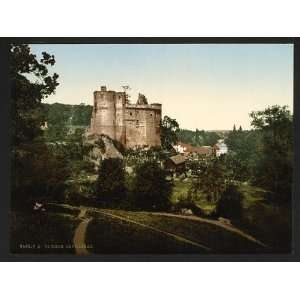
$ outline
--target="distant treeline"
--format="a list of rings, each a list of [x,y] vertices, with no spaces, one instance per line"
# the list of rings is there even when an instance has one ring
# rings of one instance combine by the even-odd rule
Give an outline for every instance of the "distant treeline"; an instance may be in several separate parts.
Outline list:
[[[89,105],[79,104],[81,105],[73,105],[57,103],[52,104],[43,104],[45,109],[46,119],[49,127],[53,126],[58,127],[69,125],[76,126],[89,126],[90,122],[91,115],[93,107]]]
[[[180,129],[177,133],[178,140],[183,143],[192,144],[190,145],[197,146],[203,146],[207,145],[208,146],[212,146],[217,143],[218,139],[220,139],[224,136],[220,133],[209,131],[200,130],[196,129],[196,131],[189,130],[185,129]]]

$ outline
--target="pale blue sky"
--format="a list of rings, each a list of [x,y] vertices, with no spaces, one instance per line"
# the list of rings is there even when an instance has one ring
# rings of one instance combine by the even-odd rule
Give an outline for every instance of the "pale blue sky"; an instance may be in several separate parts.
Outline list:
[[[58,102],[70,104],[78,104],[82,102],[93,105],[93,91],[99,90],[101,85],[107,85],[108,89],[122,91],[121,85],[128,85],[132,88],[130,92],[132,101],[136,101],[138,92],[145,94],[149,102],[162,102],[163,114],[177,119],[182,128],[211,130],[216,129],[231,129],[234,123],[245,128],[250,128],[249,113],[253,110],[260,110],[274,104],[288,105],[292,111],[293,95],[293,45],[235,44],[131,44],[80,45],[76,44],[63,45],[55,44],[32,45],[33,52],[37,54],[46,51],[55,55],[56,65],[51,69],[59,74],[59,85],[55,95],[49,97],[46,102],[51,103]]]

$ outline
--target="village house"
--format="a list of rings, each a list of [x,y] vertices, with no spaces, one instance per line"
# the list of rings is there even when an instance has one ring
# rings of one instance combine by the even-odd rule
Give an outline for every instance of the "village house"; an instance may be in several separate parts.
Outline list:
[[[185,156],[193,156],[197,155],[206,156],[210,156],[214,154],[214,150],[213,147],[209,146],[192,146],[192,145],[180,142],[176,145],[175,144],[174,149],[179,153]]]
[[[185,156],[181,154],[178,154],[167,158],[165,162],[164,163],[164,168],[171,173],[176,174],[181,174],[185,172],[186,170],[186,160]]]
[[[213,146],[214,151],[216,156],[218,157],[224,154],[227,154],[228,150],[228,148],[226,144],[225,145],[224,140],[221,139],[217,141],[219,142]]]

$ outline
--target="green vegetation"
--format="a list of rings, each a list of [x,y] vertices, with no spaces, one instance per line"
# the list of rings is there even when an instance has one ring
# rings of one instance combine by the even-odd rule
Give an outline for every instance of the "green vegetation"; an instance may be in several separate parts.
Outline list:
[[[207,217],[204,221],[146,213],[114,211],[114,213],[129,217],[148,226],[158,226],[159,230],[184,236],[199,243],[203,242],[216,252],[229,253],[240,253],[266,251],[239,237],[230,230],[225,231],[215,222],[218,217],[229,218],[234,225],[254,235],[270,246],[274,252],[289,252],[291,245],[291,209],[293,158],[292,116],[287,107],[273,106],[261,111],[251,113],[253,130],[247,131],[235,128],[225,136],[230,153],[220,157],[190,157],[187,163],[188,172],[177,179],[168,175],[162,166],[165,159],[173,154],[172,145],[180,141],[197,146],[215,144],[220,137],[224,139],[224,134],[213,132],[181,130],[176,120],[165,115],[161,125],[162,147],[126,149],[118,142],[112,141],[124,159],[103,159],[96,175],[95,166],[89,159],[94,146],[105,155],[108,145],[101,139],[93,144],[85,143],[83,139],[84,130],[89,123],[92,107],[83,105],[42,104],[43,100],[56,91],[58,75],[49,73],[48,69],[55,64],[54,56],[44,52],[39,61],[27,45],[11,45],[10,50],[11,67],[10,72],[12,107],[12,239],[12,251],[19,252],[19,243],[45,244],[55,242],[70,243],[76,225],[78,220],[73,213],[42,210],[32,210],[37,202],[44,207],[51,202],[114,208],[181,213],[183,209],[191,210],[194,215]],[[121,251],[138,253],[147,249],[148,253],[158,253],[167,250],[171,253],[198,253],[200,247],[189,247],[166,237],[162,240],[163,233],[132,223],[128,224],[103,216],[92,221],[89,239],[94,239],[96,249],[113,254],[114,248],[120,246]],[[22,249],[27,253],[33,252],[48,253],[46,249]],[[102,244],[105,239],[111,242],[105,249]],[[41,130],[47,120],[48,129]],[[58,251],[74,251],[70,248]],[[101,227],[101,234],[96,234]]]
[[[243,202],[243,195],[238,189],[235,185],[231,184],[226,187],[226,188],[222,194],[220,199],[217,203],[216,208],[216,212],[218,216],[230,219],[234,221],[235,220],[239,220],[242,218]]]
[[[45,113],[46,121],[48,122],[48,126],[53,127],[51,126],[62,127],[66,125],[81,126],[89,126],[93,107],[90,105],[81,104],[79,105],[71,105],[59,103],[49,104],[44,103],[43,106]]]
[[[179,217],[175,215],[162,215],[153,213],[116,210],[103,211],[125,218],[128,222],[119,220],[110,222],[123,223],[124,228],[128,228],[124,234],[118,234],[118,229],[113,233],[107,236],[111,241],[111,236],[115,236],[114,242],[114,246],[118,247],[123,244],[129,249],[141,249],[138,253],[148,253],[148,249],[139,243],[149,238],[146,235],[151,234],[151,230],[145,229],[132,225],[130,221],[141,223],[167,233],[171,233],[210,248],[205,251],[198,247],[189,248],[192,253],[201,253],[205,252],[216,253],[261,253],[269,251],[269,250],[237,233],[226,229],[213,221],[207,221],[204,219],[191,219],[188,217]],[[88,242],[92,244],[95,239],[99,239],[97,250],[100,254],[102,249],[110,245],[104,246],[106,240],[101,236],[105,235],[105,230],[102,230],[104,224],[102,222],[92,228],[94,235],[90,233]],[[159,238],[162,244],[167,237],[163,235],[158,235],[157,238],[153,238],[154,245],[159,245]],[[136,235],[134,248],[132,248],[131,243],[126,244],[127,237],[129,237],[133,234]],[[164,249],[162,253],[181,253],[176,248],[170,249],[167,248],[167,252]],[[95,218],[100,215],[102,220],[101,214],[94,214]],[[106,223],[110,221],[111,217],[108,217]],[[106,229],[109,230],[109,226],[107,226]],[[119,230],[122,230],[121,225]],[[158,246],[158,249],[163,249]]]
[[[176,144],[178,141],[178,137],[177,135],[179,131],[179,125],[177,121],[167,116],[164,116],[164,117],[161,124],[161,140],[162,148],[168,150],[172,149],[172,146]]]
[[[133,180],[132,196],[134,199],[134,205],[138,208],[148,210],[167,210],[170,206],[170,198],[172,190],[172,182],[166,179],[167,176],[166,171],[161,168],[156,162],[151,160],[140,164],[136,166],[135,172],[135,176]]]
[[[137,224],[130,223],[104,215],[93,213],[94,220],[92,220],[88,227],[86,242],[94,246],[93,247],[92,252],[96,254],[154,254],[191,253],[205,253],[205,250],[195,246],[177,240],[172,237],[167,236],[161,233],[148,228],[146,228]]]
[[[210,132],[196,129],[196,131],[189,130],[185,129],[180,129],[180,130],[176,132],[178,140],[184,143],[190,144],[193,146],[212,146],[216,144],[217,142],[221,137],[218,133],[214,132]]]
[[[96,184],[96,194],[97,200],[101,203],[106,206],[110,206],[111,207],[116,205],[120,205],[122,201],[126,201],[127,193],[125,183],[125,170],[123,160],[116,158],[110,158],[104,160],[100,165],[98,178]]]
[[[41,101],[56,91],[58,74],[49,75],[48,67],[55,64],[54,56],[43,51],[42,57],[39,61],[36,56],[30,52],[30,47],[27,45],[10,45],[10,72],[12,115],[11,157],[12,165],[12,208],[17,209],[31,209],[33,204],[37,199],[58,197],[63,193],[64,187],[64,179],[68,178],[68,173],[63,162],[49,151],[44,142],[41,127],[45,122]]]

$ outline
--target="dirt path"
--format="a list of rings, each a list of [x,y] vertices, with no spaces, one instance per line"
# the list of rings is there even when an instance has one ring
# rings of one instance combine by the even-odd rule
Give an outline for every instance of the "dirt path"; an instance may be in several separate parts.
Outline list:
[[[86,232],[89,222],[93,219],[91,218],[85,218],[85,217],[87,210],[86,208],[81,208],[80,212],[78,216],[79,219],[82,219],[82,221],[78,226],[75,231],[73,242],[75,249],[75,253],[78,255],[87,255],[89,254],[89,250],[88,252],[85,241]]]
[[[103,210],[97,210],[97,212],[110,217],[115,218],[120,220],[125,221],[129,223],[135,224],[143,227],[157,232],[173,238],[177,240],[178,241],[190,244],[208,252],[210,252],[213,250],[197,242],[190,240],[186,238],[170,232],[164,231],[152,226],[148,225],[135,221],[132,220],[125,217],[102,211]]]

